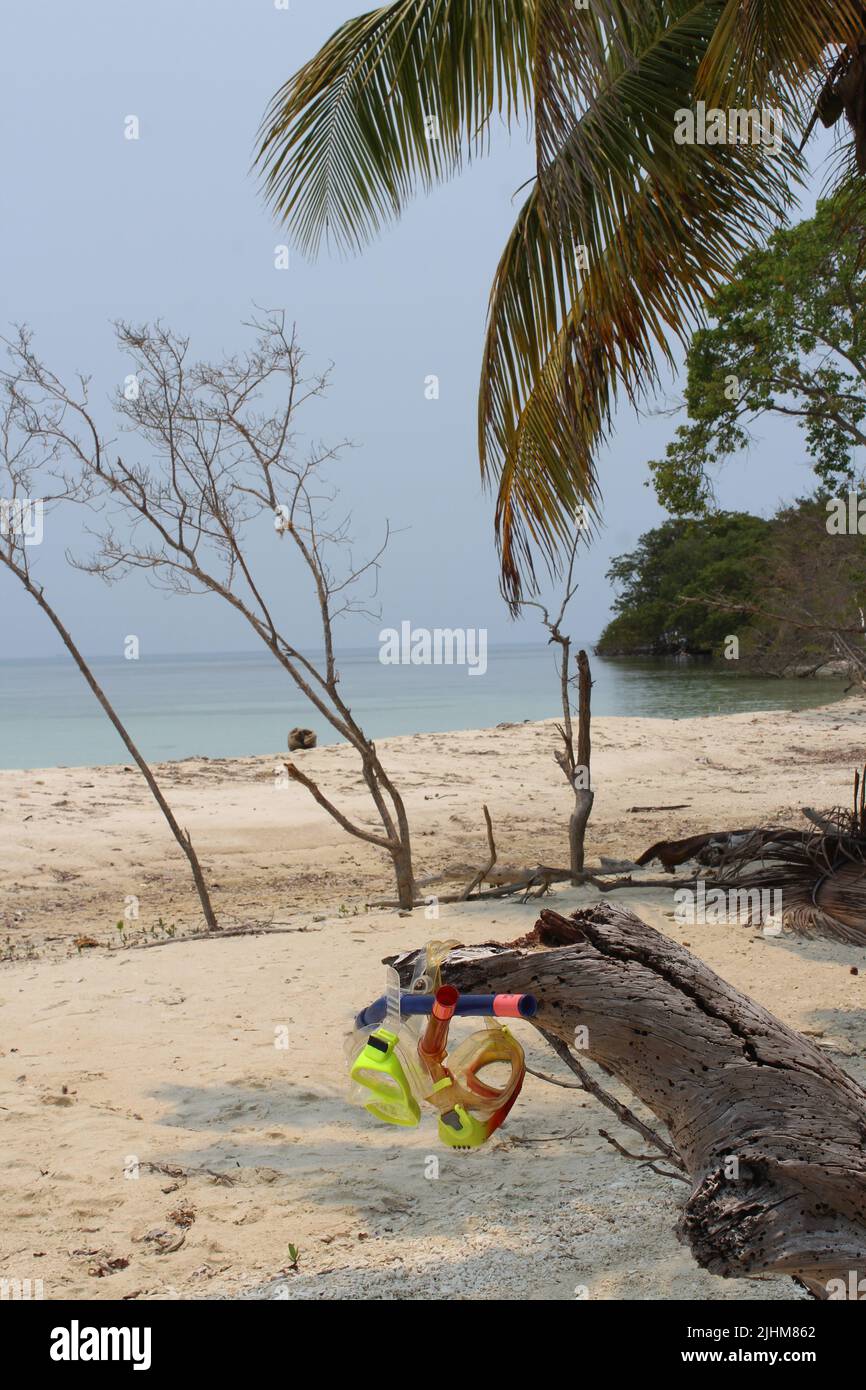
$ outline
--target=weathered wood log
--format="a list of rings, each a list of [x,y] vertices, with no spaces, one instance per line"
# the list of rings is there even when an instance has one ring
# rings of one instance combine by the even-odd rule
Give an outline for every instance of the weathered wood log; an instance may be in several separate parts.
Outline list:
[[[866,1277],[866,1091],[811,1043],[722,979],[696,957],[624,908],[606,902],[576,911],[571,919],[543,911],[532,937],[512,947],[494,944],[452,951],[443,968],[443,978],[463,991],[533,992],[540,999],[535,1025],[573,1046],[576,1028],[586,1029],[584,1056],[624,1082],[664,1124],[693,1184],[676,1230],[700,1266],[725,1278],[789,1273],[821,1299],[835,1291],[830,1281]],[[407,983],[416,951],[394,961]]]

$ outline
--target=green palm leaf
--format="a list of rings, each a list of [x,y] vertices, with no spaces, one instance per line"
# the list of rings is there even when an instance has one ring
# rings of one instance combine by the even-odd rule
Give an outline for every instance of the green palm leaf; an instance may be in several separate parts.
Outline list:
[[[822,68],[828,48],[866,40],[866,10],[859,0],[727,0],[702,64],[696,84],[696,94],[721,107],[732,105],[737,94],[748,103],[771,100],[774,91],[785,91],[790,104],[803,97],[803,79]]]
[[[592,0],[587,10],[576,0],[399,0],[345,24],[276,95],[264,119],[256,159],[268,200],[304,251],[315,254],[325,238],[342,250],[357,250],[402,210],[411,194],[449,176],[487,148],[492,118],[498,113],[507,126],[530,110],[535,120],[537,179],[501,258],[492,292],[479,402],[479,443],[484,476],[498,487],[496,521],[507,591],[515,599],[538,550],[552,566],[580,502],[597,503],[596,455],[621,394],[637,402],[701,317],[702,304],[782,209],[800,169],[791,137],[802,129],[816,86],[839,48],[866,32],[862,0]],[[784,111],[787,138],[783,155],[771,159],[746,146],[678,145],[673,138],[675,113],[702,98],[723,107],[773,104]],[[586,247],[588,269],[579,267],[576,246]],[[436,119],[438,139],[430,139],[429,117]]]
[[[532,85],[531,48],[535,9],[533,0],[400,0],[344,24],[314,57],[276,94],[263,121],[256,158],[269,204],[284,219],[302,250],[315,254],[325,236],[342,250],[357,250],[380,230],[384,222],[398,216],[417,184],[426,189],[457,171],[465,160],[486,150],[490,118],[497,112],[510,124],[530,104]]]
[[[775,165],[764,152],[748,146],[677,146],[673,139],[676,111],[689,105],[695,72],[713,30],[718,4],[681,2],[676,20],[643,31],[641,52],[611,53],[607,82],[525,204],[498,268],[492,292],[479,400],[479,447],[485,476],[498,483],[496,522],[506,591],[517,597],[521,574],[532,575],[532,552],[539,548],[550,563],[572,530],[576,506],[597,502],[594,455],[608,427],[620,387],[633,399],[656,381],[658,357],[672,361],[671,337],[683,342],[699,320],[703,301],[731,271],[746,245],[778,213],[799,163],[790,146]],[[589,267],[576,271],[574,247],[583,246]]]

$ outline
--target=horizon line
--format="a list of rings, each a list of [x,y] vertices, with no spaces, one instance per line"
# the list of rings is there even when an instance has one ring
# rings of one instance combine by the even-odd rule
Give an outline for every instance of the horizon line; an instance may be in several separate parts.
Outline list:
[[[148,652],[148,659],[179,659],[259,656],[259,648],[243,649],[224,649],[192,652],[181,650]],[[0,656],[0,666],[28,662],[49,662],[69,660],[74,666],[75,660],[67,650],[50,655],[10,656]],[[506,647],[516,648],[525,647],[548,648],[550,643],[541,639],[521,642],[502,640],[488,643],[488,650]],[[122,654],[101,652],[84,654],[86,661],[109,661],[128,662]],[[375,657],[375,649],[348,645],[341,650],[345,653],[368,653]],[[592,648],[600,638],[572,639],[572,646],[579,647],[581,643]],[[299,647],[295,649],[304,655],[323,653],[324,647]]]

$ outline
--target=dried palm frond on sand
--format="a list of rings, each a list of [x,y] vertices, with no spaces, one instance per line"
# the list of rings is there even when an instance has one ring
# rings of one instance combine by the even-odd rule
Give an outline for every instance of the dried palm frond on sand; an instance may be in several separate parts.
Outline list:
[[[866,945],[866,770],[854,773],[853,808],[836,808],[823,815],[804,809],[816,829],[805,831],[757,827],[744,839],[736,841],[722,856],[713,877],[714,886],[781,890],[783,926],[801,934],[819,936],[858,945]]]

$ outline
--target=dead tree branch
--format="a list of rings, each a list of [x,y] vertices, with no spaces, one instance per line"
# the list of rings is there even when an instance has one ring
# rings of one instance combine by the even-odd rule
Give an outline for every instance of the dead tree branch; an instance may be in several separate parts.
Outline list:
[[[491,816],[486,803],[482,808],[486,824],[488,847],[488,862],[478,871],[469,884],[462,895],[463,900],[468,900],[472,892],[488,875],[495,865],[497,858],[497,852],[494,837]]]
[[[579,529],[571,543],[562,599],[558,612],[553,617],[545,605],[535,600],[508,601],[512,609],[535,608],[540,612],[542,623],[549,633],[549,643],[559,647],[558,668],[562,722],[556,725],[562,744],[554,753],[554,758],[574,792],[575,804],[569,820],[569,852],[572,883],[578,883],[583,870],[585,834],[594,799],[591,783],[590,693],[591,679],[589,660],[585,650],[577,654],[578,710],[578,735],[575,749],[571,693],[570,659],[572,638],[561,630],[567,608],[577,590],[574,574],[577,550],[582,535]]]
[[[73,563],[111,583],[133,570],[144,570],[155,585],[183,594],[214,594],[250,628],[313,707],[359,755],[362,773],[384,833],[375,839],[337,810],[322,793],[315,799],[350,834],[376,844],[391,855],[401,906],[411,906],[414,898],[410,832],[403,799],[342,693],[335,648],[334,622],[346,612],[372,614],[375,581],[389,534],[371,557],[356,561],[351,554],[348,516],[333,515],[337,492],[322,476],[341,448],[314,444],[300,457],[296,445],[297,411],[326,391],[327,375],[308,375],[294,332],[280,311],[254,316],[252,347],[216,362],[190,362],[188,341],[159,324],[115,326],[118,347],[135,368],[126,378],[132,389],[116,392],[112,406],[125,432],[135,439],[130,454],[117,453],[104,437],[89,404],[86,380],[72,391],[39,360],[24,329],[9,344],[16,398],[26,439],[46,455],[64,460],[98,501],[111,504],[106,514],[122,520],[120,533],[111,522],[101,530],[97,555]],[[283,630],[268,590],[273,586],[267,536],[272,547],[288,540],[293,563],[311,591],[320,622],[323,657],[319,662],[302,653]],[[356,596],[359,581],[372,582],[372,596]]]
[[[0,488],[10,501],[38,505],[44,520],[45,505],[52,514],[60,503],[88,505],[91,495],[87,480],[68,476],[60,469],[56,449],[44,446],[38,459],[33,458],[36,415],[24,389],[20,360],[12,357],[20,372],[0,373],[4,396],[0,419],[0,462],[2,469]],[[188,831],[180,826],[151,769],[69,631],[31,571],[29,539],[17,525],[3,526],[0,536],[0,561],[24,588],[50,622],[143,777],[174,838],[188,862],[208,931],[220,930],[202,868]],[[23,331],[19,340],[22,351],[29,352],[29,338]],[[37,482],[44,485],[48,496],[35,497]]]

